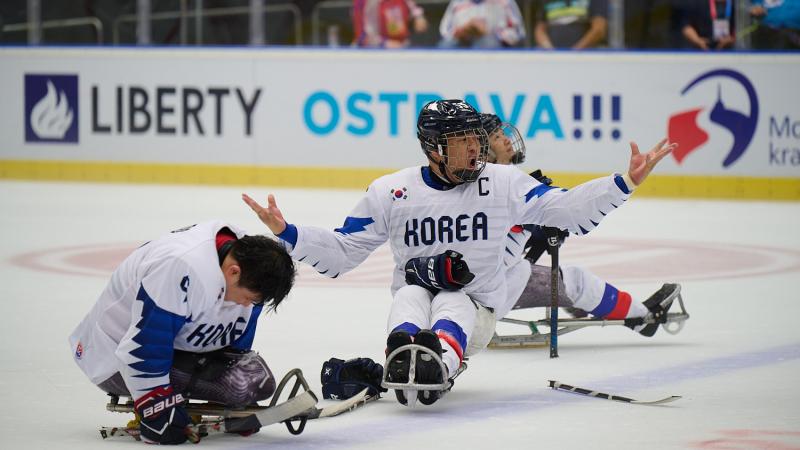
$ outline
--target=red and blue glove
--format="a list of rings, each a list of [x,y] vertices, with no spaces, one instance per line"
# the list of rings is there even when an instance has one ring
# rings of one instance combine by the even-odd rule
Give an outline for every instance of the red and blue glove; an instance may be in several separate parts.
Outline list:
[[[184,399],[180,393],[173,393],[171,386],[156,388],[135,401],[134,408],[140,419],[140,431],[142,438],[149,442],[170,445],[181,444],[187,440],[187,427],[190,423],[190,419],[183,405]]]
[[[420,286],[428,290],[435,295],[442,290],[448,290],[452,291],[461,289],[475,278],[474,274],[469,271],[469,267],[461,254],[452,250],[448,250],[441,254],[428,257],[419,257],[411,259],[405,264],[405,279],[407,284]]]

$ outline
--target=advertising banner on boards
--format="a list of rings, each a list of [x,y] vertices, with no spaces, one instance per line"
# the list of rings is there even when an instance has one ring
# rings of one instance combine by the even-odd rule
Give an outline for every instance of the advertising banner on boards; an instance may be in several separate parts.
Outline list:
[[[631,140],[645,150],[667,135],[681,147],[658,168],[660,174],[800,178],[800,56],[787,54],[587,53],[511,51],[481,52],[409,51],[205,49],[52,49],[0,48],[2,108],[0,160],[112,162],[394,169],[424,163],[415,132],[416,114],[426,102],[440,98],[463,98],[483,112],[492,112],[518,127],[527,143],[529,163],[558,172],[601,173],[625,170]]]

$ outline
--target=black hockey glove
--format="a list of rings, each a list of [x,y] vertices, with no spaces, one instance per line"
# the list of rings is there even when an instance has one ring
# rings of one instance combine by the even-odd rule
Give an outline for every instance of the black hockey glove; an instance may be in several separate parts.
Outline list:
[[[141,436],[147,441],[154,443],[171,445],[180,444],[187,440],[186,429],[190,422],[190,418],[182,404],[184,400],[182,395],[178,393],[173,393],[171,386],[157,388],[137,400],[133,406],[140,420],[140,428]]]
[[[550,227],[543,227],[539,225],[525,225],[524,228],[532,233],[525,246],[526,254],[525,258],[535,263],[546,250],[549,254],[552,250],[548,244],[548,239],[552,237],[556,238],[559,246],[563,244],[565,240],[569,235],[568,231]]]
[[[383,366],[369,358],[356,358],[345,361],[337,358],[332,358],[322,364],[321,377],[323,398],[343,400],[352,397],[367,387],[367,395],[375,395],[379,393],[388,391],[381,387],[383,372]]]
[[[459,290],[472,281],[475,276],[470,271],[461,254],[452,250],[448,250],[443,253],[435,256],[414,258],[408,261],[405,266],[405,279],[407,284],[420,286],[428,290],[435,295],[442,290]]]
[[[540,169],[537,169],[529,174],[530,176],[534,178],[541,183],[546,185],[549,186],[553,183],[552,179],[546,176],[542,173]]]

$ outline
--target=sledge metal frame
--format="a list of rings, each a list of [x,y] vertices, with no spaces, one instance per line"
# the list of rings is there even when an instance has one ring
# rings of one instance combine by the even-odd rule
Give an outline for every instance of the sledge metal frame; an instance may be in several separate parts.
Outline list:
[[[289,371],[278,384],[273,394],[268,406],[257,405],[253,407],[238,408],[232,409],[220,404],[211,402],[201,403],[187,401],[185,405],[186,411],[189,415],[197,415],[207,417],[220,417],[224,419],[243,419],[252,415],[256,416],[263,426],[282,421],[291,434],[298,435],[303,432],[306,424],[312,415],[316,418],[321,416],[322,411],[315,407],[318,398],[311,390],[300,369],[296,368]],[[107,411],[124,413],[129,412],[135,413],[133,399],[129,397],[124,404],[119,404],[119,396],[114,394],[108,394],[112,398],[106,407]],[[273,421],[272,415],[298,404],[306,406],[285,418]],[[284,390],[293,379],[294,383],[284,402],[278,403]],[[101,428],[101,435],[105,436]]]
[[[387,356],[387,364],[391,361],[403,351],[410,351],[409,383],[388,382],[388,370],[384,370],[384,373],[381,385],[383,388],[390,389],[408,391],[419,391],[443,391],[449,389],[451,384],[449,380],[436,384],[426,384],[416,383],[416,360],[419,352],[426,354],[439,364],[443,374],[447,374],[448,370],[439,356],[432,350],[419,344],[408,344],[397,348]]]
[[[403,392],[407,400],[407,406],[413,408],[416,404],[418,391],[440,391],[443,395],[451,389],[456,378],[467,369],[466,357],[461,363],[456,372],[442,383],[436,384],[422,384],[416,382],[416,357],[419,352],[429,355],[433,360],[437,362],[443,374],[449,373],[447,368],[439,355],[429,348],[416,344],[407,344],[396,349],[387,356],[386,368],[388,366],[388,362],[395,358],[401,351],[410,351],[409,379],[408,383],[388,382],[388,370],[384,370],[381,383],[381,387]]]
[[[207,402],[202,403],[190,401],[185,406],[187,412],[191,417],[196,415],[225,418],[243,418],[268,409],[271,407],[260,405],[249,406],[239,409],[231,409],[217,403]],[[109,402],[106,406],[106,409],[111,412],[126,413],[134,413],[133,400],[128,400],[123,403],[119,403],[119,396],[108,394],[111,398]]]
[[[284,402],[257,411],[247,417],[239,418],[225,417],[218,414],[209,416],[190,413],[193,417],[192,423],[188,424],[186,428],[186,437],[193,443],[198,443],[202,439],[212,434],[234,432],[248,432],[253,429],[283,422],[292,435],[301,434],[308,418],[305,414],[316,409],[317,398],[311,391],[305,391],[290,398]],[[102,439],[130,437],[138,441],[142,440],[139,416],[123,427],[102,427],[99,429]],[[297,426],[292,422],[299,421]]]
[[[255,405],[239,408],[230,408],[222,404],[204,401],[199,402],[190,400],[184,405],[188,414],[193,415],[212,416],[226,418],[237,418],[246,417],[268,409],[277,405],[280,397],[288,383],[294,378],[294,382],[286,400],[290,400],[306,392],[310,393],[316,401],[316,396],[311,390],[300,369],[292,369],[285,375],[276,388],[267,406]],[[108,393],[110,399],[106,407],[107,411],[122,413],[135,413],[133,399],[129,396],[122,396],[127,399],[124,403],[120,403],[120,395]]]
[[[552,330],[548,333],[539,332],[539,327],[544,326],[550,328],[551,309],[547,307],[544,319],[531,321],[509,318],[500,319],[499,322],[525,326],[530,332],[529,334],[499,335],[496,331],[487,348],[497,349],[502,348],[531,348],[546,347],[550,345],[550,338]],[[626,320],[622,319],[616,320],[611,320],[592,318],[573,318],[571,319],[559,319],[556,337],[590,326],[612,326],[625,325]],[[680,332],[690,316],[686,310],[680,291],[674,300],[680,306],[680,312],[671,312],[667,314],[666,322],[661,324],[663,329],[670,334],[676,334]]]
[[[231,409],[221,404],[211,402],[203,403],[189,401],[184,405],[188,414],[193,417],[193,423],[187,427],[187,436],[191,442],[198,443],[201,439],[213,434],[246,431],[253,427],[253,416],[257,425],[262,427],[283,422],[291,434],[296,435],[302,433],[308,420],[332,417],[354,410],[380,398],[379,394],[368,395],[369,389],[365,388],[356,395],[332,405],[320,408],[316,406],[318,397],[309,389],[300,369],[292,369],[283,379],[277,387],[268,407],[256,404],[238,409]],[[141,439],[138,417],[124,426],[100,427],[101,438],[132,438],[138,441]],[[130,398],[120,405],[120,396],[109,394],[111,399],[105,408],[110,412],[134,413],[134,403]],[[295,382],[286,400],[279,403],[283,390],[293,377]]]

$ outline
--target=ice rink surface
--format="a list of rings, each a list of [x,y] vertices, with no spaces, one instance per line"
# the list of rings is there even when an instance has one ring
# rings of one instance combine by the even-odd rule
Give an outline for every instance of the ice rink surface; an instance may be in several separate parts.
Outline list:
[[[310,422],[301,436],[291,436],[282,425],[273,425],[250,437],[213,435],[199,444],[202,448],[395,449],[674,449],[800,449],[800,203],[652,200],[635,196],[586,237],[571,237],[562,251],[562,264],[583,265],[642,299],[667,281],[680,282],[690,320],[677,336],[660,331],[649,340],[623,327],[590,328],[560,337],[560,359],[550,360],[546,349],[488,350],[472,358],[450,394],[434,406],[411,409],[399,405],[392,395],[346,415]],[[338,226],[363,193],[355,191],[9,182],[0,182],[0,294],[3,304],[0,358],[0,449],[143,448],[133,440],[102,441],[97,427],[125,424],[130,416],[105,411],[106,396],[86,379],[73,361],[67,337],[97,298],[115,265],[136,246],[167,231],[204,220],[227,219],[254,233],[267,231],[239,198],[242,191],[262,200],[272,191],[289,222],[333,228]],[[321,397],[319,373],[323,360],[367,356],[382,362],[390,295],[388,289],[391,258],[384,246],[353,273],[331,281],[302,266],[296,287],[278,312],[261,318],[255,344],[278,378],[295,366],[303,370],[313,389]],[[666,406],[638,406],[549,390],[547,379],[645,400],[680,394],[684,398]],[[521,318],[541,318],[544,311],[515,315]]]

